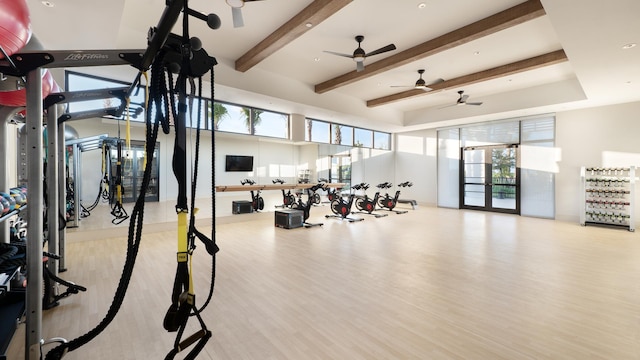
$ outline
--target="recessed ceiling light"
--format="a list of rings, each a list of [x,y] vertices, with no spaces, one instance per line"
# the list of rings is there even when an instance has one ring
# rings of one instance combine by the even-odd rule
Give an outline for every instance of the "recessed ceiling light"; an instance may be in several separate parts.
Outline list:
[[[481,54],[480,53],[479,51],[476,51],[472,54],[477,55]]]
[[[55,5],[55,4],[49,1],[44,0],[46,1],[41,1],[42,4],[47,7],[54,7]]]
[[[321,59],[317,57],[315,58],[314,59],[315,62],[319,62],[320,60]]]
[[[422,9],[426,8],[426,3],[420,3],[416,6],[420,9]]]
[[[626,49],[625,50],[633,48],[637,46],[637,44],[635,43],[629,43],[624,45],[623,44],[622,49]]]
[[[310,22],[308,22],[304,25],[308,28],[310,28],[314,25]]]

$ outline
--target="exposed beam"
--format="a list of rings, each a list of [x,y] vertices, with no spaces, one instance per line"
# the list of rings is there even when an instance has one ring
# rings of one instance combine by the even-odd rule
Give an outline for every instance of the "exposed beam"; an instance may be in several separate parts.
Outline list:
[[[378,61],[367,65],[364,70],[360,72],[354,71],[344,74],[319,84],[315,85],[315,92],[320,94],[363,79],[421,59],[461,45],[480,38],[545,15],[545,11],[539,0],[530,0],[523,3],[433,39],[427,41],[421,44]]]
[[[430,86],[433,90],[427,92],[421,89],[414,89],[382,97],[370,100],[366,103],[368,107],[373,107],[387,104],[413,97],[427,95],[437,90],[448,90],[498,78],[514,74],[532,70],[542,67],[548,66],[567,61],[567,56],[563,50],[559,50],[549,53],[482,71],[462,76]]]
[[[245,72],[260,62],[309,30],[306,23],[310,23],[315,27],[354,0],[316,0],[304,9],[293,17],[288,21],[235,61],[235,69],[241,72]]]

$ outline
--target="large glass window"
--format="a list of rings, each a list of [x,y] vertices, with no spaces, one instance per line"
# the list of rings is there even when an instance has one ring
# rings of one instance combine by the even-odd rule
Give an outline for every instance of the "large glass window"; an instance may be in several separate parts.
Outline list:
[[[352,127],[340,124],[332,123],[331,126],[331,143],[339,145],[346,145],[350,146],[353,145],[353,129]]]
[[[317,120],[307,119],[306,122],[306,130],[305,139],[306,141],[324,143],[329,143],[330,137],[330,124],[327,122]]]
[[[386,150],[390,150],[391,148],[391,135],[388,133],[378,132],[374,132],[374,148],[377,149]]]
[[[223,103],[215,102],[213,108],[213,114],[214,130],[244,134],[251,134],[250,108]]]
[[[65,75],[66,91],[79,91],[90,90],[111,89],[129,87],[130,83],[69,71],[65,71]],[[107,109],[120,107],[124,104],[120,99],[112,97],[105,97],[104,99],[74,102],[68,103],[67,112],[71,114],[88,111],[99,111]],[[129,118],[133,121],[144,121],[144,111],[145,91],[143,87],[139,87],[131,96],[129,107]],[[125,109],[120,119],[125,118],[127,114]]]
[[[264,110],[252,109],[254,113],[254,135],[282,138],[288,138],[289,120],[289,116],[286,114],[278,113]]]
[[[373,131],[359,128],[354,128],[354,146],[359,147],[373,148]]]

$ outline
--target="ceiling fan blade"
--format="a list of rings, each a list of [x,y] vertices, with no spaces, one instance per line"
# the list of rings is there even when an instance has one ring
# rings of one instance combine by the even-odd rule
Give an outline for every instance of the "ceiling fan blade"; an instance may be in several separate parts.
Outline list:
[[[466,101],[469,97],[469,95],[462,95],[459,100],[458,102],[462,103],[466,102]]]
[[[356,71],[359,72],[364,71],[364,62],[362,61],[357,61],[356,64],[357,64]]]
[[[410,88],[414,88],[414,86],[396,86],[392,85],[389,87],[397,87]]]
[[[368,53],[364,56],[371,56],[394,50],[396,49],[396,46],[394,44],[390,44],[386,46]]]
[[[232,12],[233,24],[234,28],[244,27],[244,24],[241,8],[232,7]]]
[[[351,54],[347,54],[341,53],[330,51],[323,51],[323,52],[339,56],[350,58],[352,58],[352,56]]]
[[[484,103],[482,102],[465,102],[466,105],[481,105]]]

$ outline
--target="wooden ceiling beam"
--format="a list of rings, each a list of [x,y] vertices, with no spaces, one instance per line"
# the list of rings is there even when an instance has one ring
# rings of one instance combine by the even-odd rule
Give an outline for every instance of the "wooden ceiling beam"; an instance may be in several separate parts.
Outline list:
[[[513,7],[428,41],[373,63],[367,64],[364,70],[360,72],[354,71],[347,73],[319,84],[315,85],[315,92],[321,94],[337,88],[421,59],[461,45],[469,42],[542,16],[546,14],[539,0],[530,0]]]
[[[245,72],[292,41],[311,29],[306,24],[310,23],[316,26],[354,0],[316,0],[297,14],[251,49],[235,61],[235,69],[241,72]]]
[[[568,60],[564,50],[558,50],[556,51],[497,67],[471,74],[462,76],[430,86],[431,91],[425,91],[421,89],[414,89],[382,97],[366,101],[367,107],[374,107],[414,97],[427,95],[437,91],[448,90],[498,78],[560,63]]]

